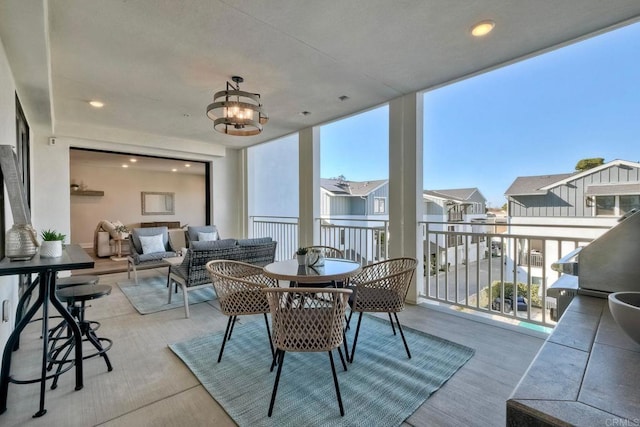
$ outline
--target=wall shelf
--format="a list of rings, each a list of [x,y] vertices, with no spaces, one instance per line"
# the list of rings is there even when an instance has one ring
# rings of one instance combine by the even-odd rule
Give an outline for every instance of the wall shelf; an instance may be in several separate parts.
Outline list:
[[[78,190],[74,191],[72,189],[70,193],[71,195],[82,196],[104,196],[104,191],[94,190]]]

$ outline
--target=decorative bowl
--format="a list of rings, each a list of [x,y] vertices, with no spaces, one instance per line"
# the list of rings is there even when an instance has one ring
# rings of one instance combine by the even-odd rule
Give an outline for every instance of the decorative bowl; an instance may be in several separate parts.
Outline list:
[[[640,345],[640,292],[617,292],[609,295],[608,298],[609,309],[615,321],[629,337]]]

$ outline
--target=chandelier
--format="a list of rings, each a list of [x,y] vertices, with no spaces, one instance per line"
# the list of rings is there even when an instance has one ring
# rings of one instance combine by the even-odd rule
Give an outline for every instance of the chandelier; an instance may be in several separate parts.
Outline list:
[[[268,122],[268,117],[266,113],[263,109],[260,100],[260,94],[251,93],[240,90],[239,85],[244,79],[238,76],[233,76],[232,79],[235,85],[227,81],[226,90],[214,93],[213,102],[207,106],[207,116],[214,121],[214,129],[219,132],[230,135],[241,136],[249,136],[256,135],[262,132],[264,124]]]

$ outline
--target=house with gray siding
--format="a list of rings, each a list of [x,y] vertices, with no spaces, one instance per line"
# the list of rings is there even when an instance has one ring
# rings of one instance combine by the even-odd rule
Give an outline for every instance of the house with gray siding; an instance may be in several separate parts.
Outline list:
[[[526,281],[527,273],[532,276],[534,283],[542,283],[544,278],[549,285],[557,279],[557,273],[552,271],[550,264],[574,249],[575,245],[582,246],[601,235],[609,228],[615,225],[620,217],[632,209],[640,209],[640,163],[622,160],[614,160],[585,171],[561,174],[517,177],[505,193],[508,203],[508,226],[512,228],[511,232],[520,235],[532,235],[576,239],[577,243],[566,241],[559,246],[554,240],[532,239],[522,238],[515,242],[516,248],[509,248],[507,252],[516,262],[520,281]],[[533,265],[536,259],[546,259],[545,264]],[[590,227],[599,226],[602,228],[581,228],[576,226]],[[534,225],[547,225],[551,227],[534,227]],[[530,273],[525,267],[530,263]]]
[[[321,216],[326,217],[384,215],[388,215],[388,201],[389,191],[388,180],[375,180],[358,182],[337,178],[335,179],[321,179]]]
[[[359,260],[366,263],[386,258],[386,233],[389,215],[389,180],[351,181],[341,178],[333,179],[321,179],[321,210],[322,240],[325,244],[341,249],[348,258]],[[477,188],[464,188],[466,189],[425,190],[423,194],[424,210],[423,221],[447,223],[455,222],[455,224],[435,224],[433,230],[461,232],[478,231],[477,227],[468,223],[476,221],[480,227],[486,219],[486,200]],[[441,248],[440,258],[445,259],[444,251],[447,247],[453,260],[455,250],[462,250],[461,240],[454,236],[450,236],[449,241],[445,242],[445,235],[440,233],[439,237],[432,235],[430,248],[425,248],[425,254]],[[471,243],[482,245],[481,254],[485,253],[486,241]]]
[[[615,160],[581,172],[552,175],[518,177],[505,193],[508,200],[508,214],[512,223],[526,223],[528,219],[534,218],[537,223],[548,223],[561,224],[569,219],[571,224],[578,220],[582,223],[597,225],[614,225],[618,218],[631,210],[640,208],[640,163],[621,160]]]

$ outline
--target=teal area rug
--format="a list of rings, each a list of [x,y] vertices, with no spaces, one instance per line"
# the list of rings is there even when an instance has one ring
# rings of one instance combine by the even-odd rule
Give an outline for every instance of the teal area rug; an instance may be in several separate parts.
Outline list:
[[[264,322],[254,321],[244,324],[236,324],[231,341],[226,344],[222,363],[216,363],[223,332],[203,336],[170,345],[171,350],[189,367],[210,394],[239,426],[398,426],[473,356],[475,350],[446,340],[408,328],[403,328],[413,357],[408,360],[400,335],[394,336],[388,321],[366,315],[363,319],[354,364],[348,364],[348,371],[344,372],[338,355],[334,350],[334,358],[346,416],[340,416],[327,353],[286,353],[272,418],[267,415],[276,370],[269,372],[271,358]],[[347,339],[351,342],[355,328],[351,327]]]
[[[166,286],[166,276],[152,276],[154,277],[139,278],[137,286],[134,280],[116,283],[137,311],[141,314],[148,314],[172,309],[185,306],[182,292],[178,287],[178,292],[173,294],[171,304],[168,303],[168,290]],[[188,292],[189,303],[193,304],[208,301],[216,298],[213,286]]]

